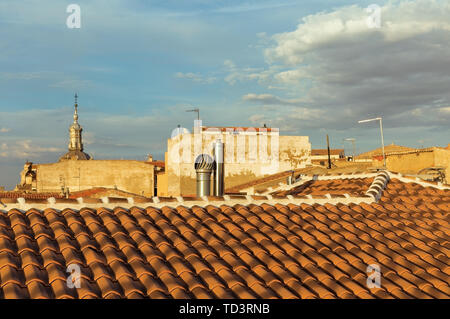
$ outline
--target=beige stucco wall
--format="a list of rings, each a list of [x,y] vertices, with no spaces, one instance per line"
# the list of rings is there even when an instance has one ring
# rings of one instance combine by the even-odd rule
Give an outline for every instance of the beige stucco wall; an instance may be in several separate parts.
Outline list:
[[[407,174],[416,174],[422,169],[430,167],[445,167],[446,177],[448,181],[450,178],[450,150],[435,147],[428,151],[424,151],[394,155],[387,155],[386,160],[387,168],[392,171]],[[374,159],[373,164],[375,166],[381,166],[383,161]]]
[[[328,155],[313,155],[315,156],[311,156],[311,160],[315,161],[320,160],[328,160]],[[340,155],[332,155],[331,153],[330,157],[332,160],[337,159],[341,158],[338,156]]]
[[[227,188],[247,182],[253,179],[284,171],[291,169],[302,168],[311,163],[310,155],[311,145],[307,136],[281,136],[269,133],[265,136],[261,133],[233,135],[218,132],[214,134],[198,134],[184,133],[168,140],[168,155],[166,159],[166,169],[168,188],[168,195],[172,196],[187,195],[194,195],[196,191],[196,175],[194,167],[195,157],[201,153],[212,154],[212,143],[220,138],[225,145],[225,188]],[[195,144],[195,138],[199,139],[200,143]]]
[[[157,173],[157,196],[163,197],[167,197],[168,195],[168,175],[166,170]],[[167,154],[169,153],[165,152],[165,158],[164,162],[167,163],[168,158]]]
[[[153,196],[154,186],[154,166],[147,162],[130,160],[93,160],[83,161],[72,160],[49,164],[36,164],[36,182],[38,192],[60,192],[62,184],[69,188],[69,191],[75,191],[88,189],[94,187],[100,187],[115,188],[140,195],[149,196]]]
[[[421,152],[405,154],[393,155],[388,155],[386,158],[386,163],[388,170],[401,173],[408,174],[416,174],[423,168],[435,166],[434,152],[430,151],[431,152]]]
[[[157,174],[157,196],[166,197],[168,196],[168,174],[165,173],[167,172],[162,172]]]
[[[440,166],[447,167],[445,171],[447,183],[450,183],[450,149],[436,149],[435,152],[435,166]]]

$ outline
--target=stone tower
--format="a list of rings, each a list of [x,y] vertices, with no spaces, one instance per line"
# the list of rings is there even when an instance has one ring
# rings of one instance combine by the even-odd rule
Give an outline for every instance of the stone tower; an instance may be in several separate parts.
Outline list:
[[[69,129],[69,137],[68,152],[60,157],[59,161],[72,160],[87,160],[91,159],[91,156],[84,152],[83,153],[82,133],[82,128],[78,122],[78,107],[77,100],[78,96],[75,93],[75,100],[74,109],[73,122]]]

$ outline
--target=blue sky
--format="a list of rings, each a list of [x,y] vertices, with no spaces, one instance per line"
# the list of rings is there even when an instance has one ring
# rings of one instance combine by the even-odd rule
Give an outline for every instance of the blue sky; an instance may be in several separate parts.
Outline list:
[[[330,134],[332,147],[342,147],[342,138],[355,137],[360,152],[380,146],[376,123],[361,125],[355,122],[366,117],[383,116],[385,128],[385,141],[413,147],[449,144],[450,100],[450,2],[429,0],[409,1],[267,1],[148,1],[126,0],[68,1],[25,1],[3,0],[0,4],[0,184],[11,188],[17,183],[20,170],[25,161],[54,162],[67,148],[74,93],[78,91],[80,122],[84,129],[85,151],[97,158],[144,159],[148,152],[162,160],[169,134],[179,124],[190,129],[195,115],[184,110],[199,106],[205,126],[258,126],[264,123],[280,128],[282,135],[309,135],[314,148],[325,147],[325,134]],[[81,7],[81,29],[68,29],[66,7],[73,2]],[[369,29],[365,22],[369,14],[364,10],[370,3],[381,6],[381,28]],[[351,145],[345,147],[351,153]]]

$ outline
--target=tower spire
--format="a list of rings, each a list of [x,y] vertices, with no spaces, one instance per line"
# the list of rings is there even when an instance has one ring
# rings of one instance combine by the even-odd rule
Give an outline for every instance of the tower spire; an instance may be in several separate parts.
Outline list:
[[[82,136],[82,128],[79,124],[78,121],[78,96],[76,92],[74,96],[75,100],[74,107],[73,124],[69,127],[70,136],[69,147],[69,151],[83,151]]]
[[[73,122],[69,128],[69,137],[68,152],[61,157],[60,156],[60,161],[69,160],[88,160],[93,158],[91,156],[83,152],[82,133],[83,129],[78,122],[78,95],[79,94],[75,93],[74,98],[74,107]]]
[[[74,109],[74,113],[73,117],[74,121],[74,124],[77,124],[78,122],[78,104],[77,102],[78,96],[76,92],[74,98],[75,98]]]

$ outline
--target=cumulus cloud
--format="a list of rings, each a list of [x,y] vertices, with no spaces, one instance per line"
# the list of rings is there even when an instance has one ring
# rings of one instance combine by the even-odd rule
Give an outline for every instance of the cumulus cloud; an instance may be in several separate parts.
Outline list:
[[[304,18],[295,31],[277,34],[273,37],[277,44],[276,47],[268,49],[266,53],[269,59],[274,60],[282,59],[288,64],[295,65],[304,61],[305,55],[313,50],[339,48],[347,44],[356,45],[365,37],[367,41],[374,40],[392,43],[409,39],[436,31],[450,31],[450,22],[448,18],[450,9],[449,3],[445,1],[425,0],[418,0],[414,1],[393,1],[381,7],[381,28],[370,28],[367,23],[368,15],[366,8],[355,5],[341,8],[331,12],[326,12],[310,15]]]
[[[450,115],[450,107],[443,107],[439,109],[439,113],[440,111],[441,113]]]
[[[74,90],[82,88],[92,87],[93,86],[93,82],[89,80],[71,79],[63,79],[63,80],[53,83],[49,85],[50,87],[59,88],[69,89]]]
[[[263,124],[267,124],[272,127],[276,127],[285,132],[297,132],[301,129],[315,127],[315,125],[311,125],[311,123],[315,123],[321,121],[328,122],[324,119],[326,114],[323,110],[294,106],[288,106],[281,109],[275,106],[265,105],[263,108],[262,113],[253,115],[249,117],[249,121],[256,126],[262,126]]]
[[[0,129],[0,133],[6,133],[11,131],[11,129],[10,128],[2,127]]]
[[[40,71],[38,72],[0,72],[0,81],[11,81],[15,80],[20,81],[25,81],[38,80],[43,83],[48,83],[48,86],[52,88],[58,88],[77,89],[91,87],[93,86],[93,82],[89,80],[78,79],[71,74],[67,74],[63,72],[57,71]],[[87,70],[95,72],[105,72],[107,69],[97,68],[87,68]]]
[[[256,94],[250,93],[243,96],[243,100],[246,101],[256,102],[261,104],[268,105],[297,105],[303,102],[302,101],[301,99],[283,99],[278,97],[271,94]]]
[[[11,80],[30,80],[37,79],[42,77],[42,73],[40,72],[1,72],[0,75],[0,79]]]
[[[296,5],[296,2],[292,2],[280,3],[279,1],[264,3],[262,1],[258,1],[254,2],[255,1],[248,2],[240,1],[239,5],[231,5],[222,7],[212,10],[213,12],[226,13],[238,13],[250,11],[267,10]]]
[[[304,108],[323,111],[327,118],[306,124],[323,128],[324,121],[330,126],[343,129],[354,124],[357,120],[367,116],[383,116],[391,126],[414,126],[419,125],[449,127],[448,117],[442,115],[448,114],[448,107],[450,100],[450,5],[448,1],[419,0],[415,1],[392,1],[381,7],[381,28],[369,28],[367,24],[368,14],[365,7],[355,5],[336,9],[330,12],[323,12],[305,17],[294,31],[276,34],[272,38],[273,44],[265,50],[266,61],[270,64],[265,73],[271,75],[270,82],[272,86],[285,88],[289,95],[289,99],[268,94],[248,94],[242,98],[251,102],[275,105],[297,105]],[[288,120],[292,118],[292,113],[280,114],[280,116]]]
[[[6,159],[13,159],[26,160],[32,158],[40,157],[42,154],[62,152],[62,149],[55,147],[44,147],[40,145],[36,144],[31,140],[21,140],[10,144],[6,143],[2,143],[0,146],[0,157]]]
[[[227,74],[224,79],[228,84],[233,85],[239,82],[256,81],[261,84],[266,83],[276,71],[276,65],[270,69],[265,70],[264,68],[254,68],[248,67],[242,68],[237,66],[233,61],[229,60],[225,60],[224,63],[225,71]]]
[[[218,79],[215,77],[211,77],[200,75],[202,74],[188,72],[188,73],[177,72],[175,75],[175,78],[192,80],[192,81],[204,84],[209,84],[213,83]]]

